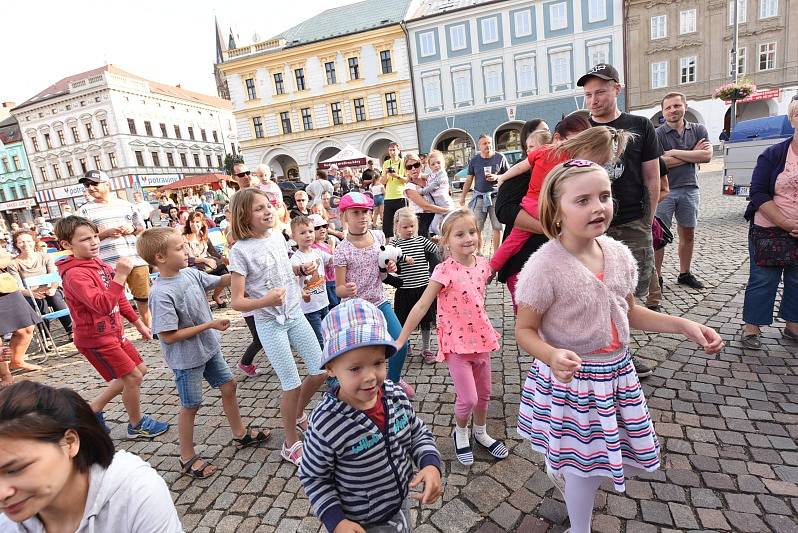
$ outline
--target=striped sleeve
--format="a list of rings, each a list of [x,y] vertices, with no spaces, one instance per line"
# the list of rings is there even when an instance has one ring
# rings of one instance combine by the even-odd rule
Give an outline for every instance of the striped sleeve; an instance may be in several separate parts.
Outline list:
[[[305,436],[303,447],[303,455],[299,470],[299,477],[312,508],[317,517],[323,522],[328,531],[333,532],[338,524],[345,518],[333,479],[335,466],[335,451],[325,440],[318,436],[311,426]]]
[[[437,244],[436,244],[431,240],[425,237],[422,237],[424,250],[431,253],[437,254],[439,250]]]
[[[431,465],[435,466],[438,470],[442,472],[441,463],[441,458],[436,446],[434,438],[428,427],[417,415],[412,407],[407,411],[412,413],[412,437],[411,454],[415,463],[419,470]]]

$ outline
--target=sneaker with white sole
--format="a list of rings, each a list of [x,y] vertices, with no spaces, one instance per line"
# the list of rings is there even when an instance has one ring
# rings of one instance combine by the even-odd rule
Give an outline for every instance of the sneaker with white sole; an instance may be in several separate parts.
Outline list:
[[[168,423],[155,420],[147,415],[145,415],[136,427],[128,423],[127,432],[127,438],[134,439],[139,437],[150,438],[154,438],[168,431],[170,426]]]
[[[237,367],[249,377],[253,377],[257,375],[263,374],[263,371],[255,366],[254,364],[247,365],[240,361],[237,363]]]

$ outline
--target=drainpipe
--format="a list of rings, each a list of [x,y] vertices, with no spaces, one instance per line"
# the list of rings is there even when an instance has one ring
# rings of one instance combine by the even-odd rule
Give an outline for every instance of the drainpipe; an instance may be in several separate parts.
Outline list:
[[[408,65],[410,74],[411,88],[411,98],[413,103],[414,115],[414,120],[417,137],[417,141],[418,145],[417,149],[419,153],[423,152],[421,144],[421,140],[420,127],[418,119],[418,111],[417,102],[415,96],[415,84],[414,75],[411,58],[412,58],[412,50],[408,31],[404,21],[400,21],[400,25],[405,35],[406,45],[408,57]]]
[[[627,48],[627,24],[623,23],[622,37],[623,55],[624,81],[626,90],[624,102],[624,112],[629,112],[630,105],[629,102],[630,98],[629,81],[630,72],[629,63],[629,55]],[[622,20],[627,22],[629,9],[628,2],[629,0],[623,0],[622,7]]]

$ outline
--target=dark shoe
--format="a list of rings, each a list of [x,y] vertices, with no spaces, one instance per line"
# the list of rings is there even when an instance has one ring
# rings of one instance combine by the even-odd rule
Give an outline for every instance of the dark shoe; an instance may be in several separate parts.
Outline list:
[[[638,376],[638,378],[644,378],[649,376],[654,372],[651,368],[637,359],[633,357],[632,359],[633,365]]]
[[[104,412],[101,411],[96,413],[95,414],[98,422],[106,434],[110,434],[111,432],[110,428],[107,425],[104,418]]]
[[[681,284],[686,285],[694,289],[700,290],[705,288],[704,284],[697,279],[692,273],[688,272],[679,274],[677,279],[677,283]]]
[[[762,344],[759,337],[761,333],[746,333],[744,330],[741,335],[741,342],[744,348],[754,350],[762,350]]]
[[[205,479],[215,474],[219,471],[216,467],[200,457],[199,455],[194,455],[190,460],[184,461],[178,457],[178,459],[182,472],[196,479]],[[193,466],[199,462],[199,466],[195,467]]]
[[[647,304],[646,307],[651,310],[657,312],[661,312],[661,306],[658,304]]]

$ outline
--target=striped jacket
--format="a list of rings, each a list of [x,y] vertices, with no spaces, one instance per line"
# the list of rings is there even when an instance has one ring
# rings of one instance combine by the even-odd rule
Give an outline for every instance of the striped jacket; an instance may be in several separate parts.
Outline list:
[[[305,435],[302,461],[299,470],[299,476],[314,512],[331,533],[344,518],[355,521],[364,527],[384,523],[400,510],[402,503],[408,495],[414,462],[420,469],[432,464],[440,470],[440,457],[432,435],[421,419],[417,417],[410,402],[401,389],[388,380],[382,386],[387,425],[387,434],[383,434],[374,422],[363,412],[339,400],[336,396],[337,389],[325,394],[311,416],[309,431]]]

